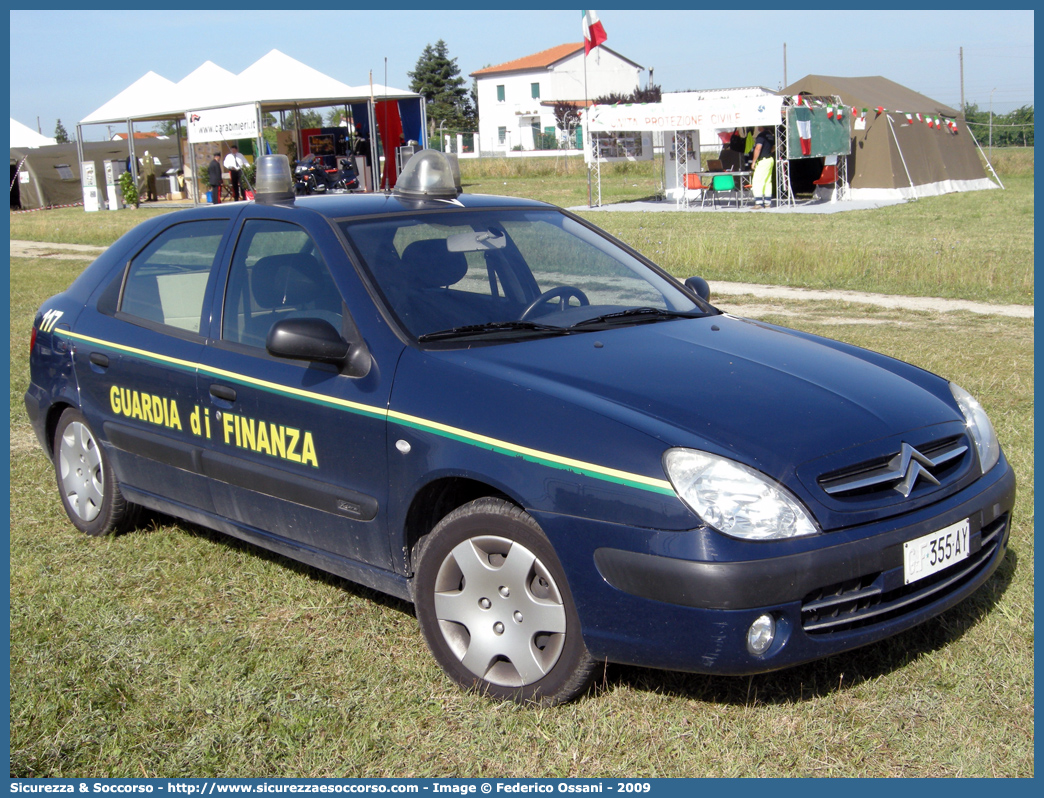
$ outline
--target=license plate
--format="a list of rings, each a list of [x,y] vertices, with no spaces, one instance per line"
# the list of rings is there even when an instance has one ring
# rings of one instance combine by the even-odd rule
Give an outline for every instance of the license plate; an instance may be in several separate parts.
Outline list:
[[[955,563],[967,558],[969,554],[970,523],[968,518],[943,529],[904,543],[904,564],[905,584],[909,584],[929,576]]]

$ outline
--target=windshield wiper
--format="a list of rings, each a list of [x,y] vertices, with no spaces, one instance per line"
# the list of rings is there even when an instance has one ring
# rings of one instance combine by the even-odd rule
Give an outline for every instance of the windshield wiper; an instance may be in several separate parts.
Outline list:
[[[580,321],[567,328],[572,330],[604,324],[611,325],[620,322],[629,323],[651,321],[656,321],[679,318],[697,318],[706,314],[699,312],[676,311],[652,307],[637,307],[622,311],[601,315]]]
[[[569,334],[570,330],[562,327],[537,323],[535,322],[514,320],[462,326],[440,331],[423,334],[416,339],[420,342],[481,335],[491,333],[519,331],[560,335]]]

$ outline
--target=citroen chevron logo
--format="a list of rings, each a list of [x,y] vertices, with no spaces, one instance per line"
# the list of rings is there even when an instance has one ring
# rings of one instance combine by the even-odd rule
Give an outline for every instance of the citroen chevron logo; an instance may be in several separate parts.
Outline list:
[[[822,487],[828,495],[842,495],[880,488],[886,489],[890,487],[906,498],[910,496],[920,479],[937,486],[942,485],[931,470],[962,456],[967,450],[967,446],[962,443],[946,447],[937,453],[934,458],[926,455],[907,443],[903,442],[899,451],[886,463],[867,472],[852,476],[833,479],[825,479],[821,481]]]
[[[939,480],[927,469],[934,465],[930,459],[905,442],[901,446],[901,450],[889,464],[894,470],[903,475],[898,483],[892,487],[905,497],[909,497],[918,479],[922,477],[935,485],[940,485]]]

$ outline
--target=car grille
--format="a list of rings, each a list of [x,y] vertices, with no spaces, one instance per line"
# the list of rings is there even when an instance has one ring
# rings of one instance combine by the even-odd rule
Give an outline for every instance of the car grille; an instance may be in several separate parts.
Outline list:
[[[841,499],[850,498],[862,499],[885,495],[894,497],[896,492],[907,498],[919,487],[930,489],[945,483],[960,471],[970,449],[962,435],[915,448],[906,443],[902,444],[900,451],[888,456],[878,458],[823,475],[818,480],[820,487],[830,496]]]
[[[802,604],[802,626],[806,633],[816,635],[845,632],[894,619],[910,613],[957,590],[974,579],[984,569],[1003,540],[1007,529],[1008,519],[1006,515],[981,531],[979,549],[964,560],[923,580],[889,590],[885,589],[887,572],[879,572],[821,588],[806,596]],[[902,582],[902,566],[896,569],[899,581]]]

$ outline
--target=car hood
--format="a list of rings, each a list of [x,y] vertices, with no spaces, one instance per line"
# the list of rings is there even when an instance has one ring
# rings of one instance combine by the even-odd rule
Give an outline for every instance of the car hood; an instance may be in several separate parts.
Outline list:
[[[668,446],[690,446],[730,456],[785,481],[802,463],[833,453],[929,426],[961,420],[944,380],[920,369],[871,352],[813,336],[725,315],[640,325],[508,345],[473,348],[466,353],[469,368],[578,405],[648,433]]]

